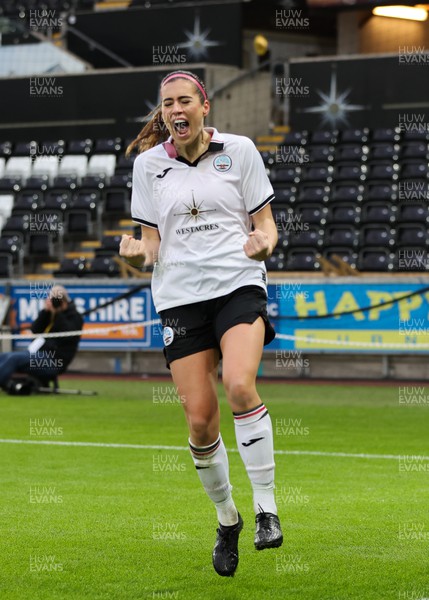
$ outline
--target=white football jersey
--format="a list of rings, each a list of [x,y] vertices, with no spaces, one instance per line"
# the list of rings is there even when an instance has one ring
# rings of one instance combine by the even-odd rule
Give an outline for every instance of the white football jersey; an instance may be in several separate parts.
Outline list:
[[[274,198],[273,189],[266,173],[262,159],[253,142],[247,137],[229,134],[219,134],[215,128],[205,128],[213,136],[208,150],[193,163],[178,155],[170,137],[168,141],[158,145],[140,154],[134,162],[131,212],[133,220],[139,224],[158,229],[161,240],[158,260],[155,264],[152,279],[152,294],[157,311],[220,297],[246,285],[257,285],[266,290],[266,268],[264,262],[252,260],[246,256],[243,247],[251,230],[251,215],[259,211]]]

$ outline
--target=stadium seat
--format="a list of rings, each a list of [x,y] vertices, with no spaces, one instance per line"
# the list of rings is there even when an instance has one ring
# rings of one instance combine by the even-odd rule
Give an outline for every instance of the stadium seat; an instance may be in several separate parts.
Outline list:
[[[97,230],[97,234],[101,235],[101,226],[102,204],[100,193],[99,191],[88,190],[88,191],[80,190],[74,194],[71,208],[66,208],[66,215],[69,210],[83,209],[89,211],[92,221],[96,223]]]
[[[16,157],[13,156],[7,161],[4,173],[5,176],[17,176],[24,180],[31,176],[32,170],[32,161],[30,156],[26,156]]]
[[[335,164],[334,180],[351,181],[363,181],[365,178],[365,172],[364,168],[362,164],[355,161],[354,162],[350,161],[351,162],[340,162]]]
[[[319,131],[314,131],[310,136],[310,144],[317,144],[332,145],[336,144],[338,132],[331,131],[325,130],[321,130]]]
[[[94,233],[90,210],[78,209],[70,209],[65,212],[65,234],[70,235],[79,236],[83,238],[89,237]]]
[[[12,256],[7,253],[0,252],[0,278],[7,279],[13,277],[13,263]]]
[[[93,174],[91,175],[87,175],[82,178],[81,183],[82,188],[90,188],[95,190],[99,190],[104,188],[108,180],[105,174]]]
[[[305,183],[300,186],[299,190],[298,201],[301,202],[312,202],[316,201],[321,202],[328,202],[329,198],[329,193],[330,189],[329,186],[321,184],[313,183],[309,184]]]
[[[425,247],[429,245],[429,232],[426,224],[418,223],[408,223],[406,224],[399,224],[397,227],[397,246],[400,247],[411,246]]]
[[[334,159],[334,146],[324,145],[312,145],[303,147],[303,155],[304,159],[310,162],[311,164],[316,163],[331,163]]]
[[[358,258],[358,269],[361,271],[393,271],[394,265],[395,254],[385,248],[369,247],[360,250]]]
[[[118,255],[118,251],[122,236],[120,235],[103,235],[101,242],[101,247],[96,249],[95,253],[96,257],[103,256],[109,256]]]
[[[118,264],[114,261],[108,256],[96,256],[91,262],[90,266],[84,276],[96,276],[113,277],[119,275],[120,271]]]
[[[82,258],[75,258],[71,259],[64,259],[61,261],[60,268],[53,273],[55,277],[73,276],[78,277],[82,276],[86,270],[86,259]]]
[[[411,141],[402,145],[401,159],[418,158],[428,158],[429,154],[429,148],[427,142],[421,141]]]
[[[332,187],[330,198],[333,201],[349,201],[362,202],[363,196],[364,188],[362,184],[356,183],[335,183]]]
[[[429,166],[427,160],[416,160],[412,161],[408,160],[401,163],[401,179],[427,179],[429,176]]]
[[[131,188],[132,184],[132,174],[133,173],[129,172],[127,173],[117,174],[113,175],[110,179],[110,186],[114,188],[126,187]]]
[[[98,175],[102,174],[106,176],[111,176],[115,173],[116,159],[116,155],[112,154],[95,154],[90,157],[87,168],[87,175]]]
[[[325,232],[324,243],[324,247],[333,246],[337,246],[357,248],[359,240],[359,229],[351,225],[328,225]]]
[[[125,215],[130,214],[130,190],[127,188],[106,188],[104,194],[104,210],[106,215],[108,214],[112,215],[113,214]]]
[[[370,223],[388,223],[392,224],[396,222],[397,208],[393,203],[383,201],[371,201],[363,204],[361,221],[363,224]]]
[[[23,263],[24,253],[24,235],[19,233],[7,235],[2,233],[2,235],[0,238],[0,252],[3,254],[9,254],[12,258],[13,264],[16,264],[17,275],[22,275],[24,271]]]
[[[386,182],[380,183],[368,182],[366,186],[365,195],[365,200],[393,200],[397,199],[398,193],[398,187],[396,183],[392,183]]]
[[[49,140],[40,142],[39,147],[40,150],[48,153],[51,155],[59,156],[65,153],[65,140]]]
[[[312,271],[320,269],[320,267],[317,261],[316,256],[318,254],[318,250],[311,248],[302,248],[300,249],[296,248],[294,249],[290,249],[287,254],[286,270],[291,271]]]
[[[281,184],[281,187],[273,186],[274,190],[275,197],[271,204],[272,206],[278,203],[283,203],[288,202],[293,203],[296,198],[297,187],[292,185]]]
[[[429,207],[427,203],[426,203],[416,201],[411,203],[409,202],[402,204],[398,205],[398,222],[403,223],[411,222],[412,223],[429,223]]]
[[[125,155],[120,155],[118,158],[116,163],[115,174],[128,173],[132,172],[133,165],[134,163],[135,157],[133,156],[126,157]],[[273,156],[272,152],[261,153],[261,155],[266,155]],[[274,155],[274,163],[275,161],[275,153]]]
[[[339,138],[342,143],[358,143],[362,145],[368,141],[369,131],[368,127],[363,129],[350,129],[344,130],[340,133]]]
[[[307,223],[311,225],[325,225],[328,213],[328,209],[325,204],[319,203],[304,203],[306,204],[297,205],[295,208],[296,213],[300,218],[301,223]]]
[[[90,139],[83,139],[79,140],[70,140],[67,147],[67,154],[82,155],[87,155],[91,153],[93,146],[93,141]]]
[[[45,193],[44,204],[44,208],[56,210],[65,211],[69,207],[71,207],[72,201],[72,191],[65,189],[54,189],[56,188],[50,190]]]
[[[378,128],[373,131],[372,136],[372,142],[398,142],[400,139],[400,135],[399,130],[391,128]]]
[[[297,183],[299,180],[301,171],[300,167],[273,167],[270,171],[270,179],[274,182],[280,182]]]
[[[37,142],[33,141],[28,141],[30,142],[17,142],[15,145],[13,152],[13,156],[16,157],[29,157],[37,146]]]
[[[369,246],[374,246],[383,247],[389,249],[394,247],[396,234],[395,230],[389,225],[382,225],[384,224],[377,225],[371,224],[362,226],[360,232],[360,246],[363,248]]]
[[[361,207],[355,203],[351,202],[336,202],[329,205],[329,213],[327,219],[330,224],[345,224],[356,225],[360,223],[361,215]]]
[[[358,259],[358,253],[353,250],[349,248],[343,247],[337,247],[334,246],[323,249],[322,256],[331,262],[334,255],[338,256],[352,268],[356,268]]]
[[[47,175],[36,175],[32,174],[26,181],[25,186],[27,188],[40,191],[46,191],[51,184],[50,177]]]
[[[53,185],[55,187],[61,188],[76,189],[78,185],[79,185],[83,178],[81,178],[77,175],[71,174],[66,175],[59,175],[54,178]]]
[[[13,194],[0,194],[0,216],[1,214],[4,218],[8,218],[11,215],[15,199]]]
[[[267,270],[272,271],[281,271],[285,270],[286,263],[285,260],[285,256],[284,252],[276,248],[273,253],[266,261]]]
[[[293,228],[290,232],[287,244],[288,248],[302,247],[313,248],[321,248],[323,244],[324,232],[319,226],[310,224],[303,222],[298,222],[293,224]]]
[[[6,234],[24,234],[29,230],[30,226],[30,218],[29,214],[24,216],[12,216],[8,218],[2,229],[2,237]]]
[[[398,271],[423,271],[427,272],[429,269],[429,252],[427,248],[415,246],[406,246],[408,247],[398,248],[395,254],[395,266]]]
[[[36,190],[23,190],[16,195],[15,200],[13,207],[13,213],[17,210],[35,211],[43,205],[43,192]]]
[[[0,157],[0,178],[4,176],[6,163],[6,159],[4,157]]]
[[[121,151],[122,147],[122,142],[121,138],[117,137],[115,138],[104,138],[95,140],[95,147],[94,151],[96,154],[100,153],[104,153],[108,154],[112,153],[116,154]]]
[[[11,142],[9,141],[3,141],[5,142],[0,142],[0,156],[8,158],[7,157],[11,156],[13,147]]]
[[[360,144],[340,144],[336,147],[335,156],[335,161],[352,161],[354,162],[363,160],[366,156],[368,152],[368,147]]]
[[[332,166],[325,165],[319,164],[319,165],[314,164],[302,167],[301,182],[309,181],[329,183],[332,181],[332,176],[334,170]]]
[[[71,175],[79,178],[79,180],[86,175],[87,171],[88,161],[87,156],[83,155],[77,155],[73,156],[69,155],[65,155],[62,159],[60,163],[58,174],[61,175]],[[58,184],[55,182],[56,186]]]
[[[32,175],[34,176],[43,175],[47,175],[52,182],[58,173],[59,165],[57,156],[39,156],[34,160]]]
[[[393,181],[398,179],[399,173],[399,164],[389,161],[378,161],[376,162],[370,161],[367,166],[367,181],[382,181],[384,180],[389,181]]]
[[[298,131],[296,132],[289,132],[285,134],[283,145],[297,145],[301,146],[307,143],[308,133],[307,131]]]
[[[399,144],[387,143],[374,143],[369,146],[369,160],[380,159],[389,159],[393,161],[397,161],[399,156],[400,148]]]
[[[402,142],[417,141],[429,142],[429,132],[427,131],[420,131],[416,129],[415,131],[411,130],[403,132],[402,138]]]
[[[55,256],[53,240],[52,235],[49,233],[39,234],[33,234],[28,236],[27,244],[29,257],[31,258],[36,257],[50,257]]]
[[[25,181],[21,176],[17,175],[12,176],[8,175],[9,176],[3,176],[0,180],[0,192],[3,191],[18,191],[23,185]]]

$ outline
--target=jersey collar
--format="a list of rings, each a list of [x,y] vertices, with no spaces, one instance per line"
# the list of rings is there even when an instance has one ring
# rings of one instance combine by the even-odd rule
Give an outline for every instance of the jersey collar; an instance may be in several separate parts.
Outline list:
[[[210,134],[212,139],[209,144],[208,148],[204,154],[208,152],[215,152],[224,149],[224,140],[215,127],[207,127],[203,129]],[[177,150],[173,143],[173,138],[174,137],[170,136],[167,141],[162,144],[168,156],[173,159],[180,158],[177,152]]]

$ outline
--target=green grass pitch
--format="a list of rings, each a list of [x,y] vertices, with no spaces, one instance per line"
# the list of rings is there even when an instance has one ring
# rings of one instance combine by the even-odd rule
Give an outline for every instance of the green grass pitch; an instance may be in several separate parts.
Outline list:
[[[260,395],[270,409],[275,438],[277,501],[284,532],[284,544],[280,549],[257,552],[253,546],[254,522],[250,485],[237,451],[229,454],[234,499],[245,521],[240,541],[240,563],[234,578],[220,578],[212,569],[211,556],[217,522],[215,510],[203,492],[187,449],[187,431],[180,403],[174,401],[174,387],[167,381],[73,381],[72,386],[98,390],[98,397],[48,396],[12,397],[0,395],[0,600],[128,600],[166,598],[184,600],[421,600],[429,597],[428,557],[429,553],[429,403],[400,404],[398,386],[259,384]],[[222,433],[228,449],[236,448],[232,420],[221,386]],[[38,442],[33,444],[4,443],[11,439]]]

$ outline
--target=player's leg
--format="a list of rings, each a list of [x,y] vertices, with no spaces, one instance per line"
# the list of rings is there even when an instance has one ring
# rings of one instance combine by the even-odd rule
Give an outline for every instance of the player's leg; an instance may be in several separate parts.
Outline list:
[[[256,549],[281,546],[283,538],[277,515],[277,509],[274,494],[274,471],[273,430],[270,416],[256,389],[256,377],[262,354],[265,335],[265,323],[262,317],[257,317],[253,323],[240,323],[227,330],[223,335],[220,342],[223,358],[223,380],[228,400],[234,415],[235,430],[238,448],[253,488],[253,500],[257,526],[255,540]]]
[[[174,382],[182,402],[189,429],[189,442],[191,454],[200,480],[207,494],[214,503],[219,523],[218,535],[213,553],[213,566],[219,574],[225,576],[233,576],[238,564],[238,536],[242,527],[242,522],[234,503],[231,492],[232,488],[229,479],[229,467],[227,454],[219,430],[219,408],[217,396],[217,388],[219,353],[217,349],[209,349],[172,361],[170,366]]]

